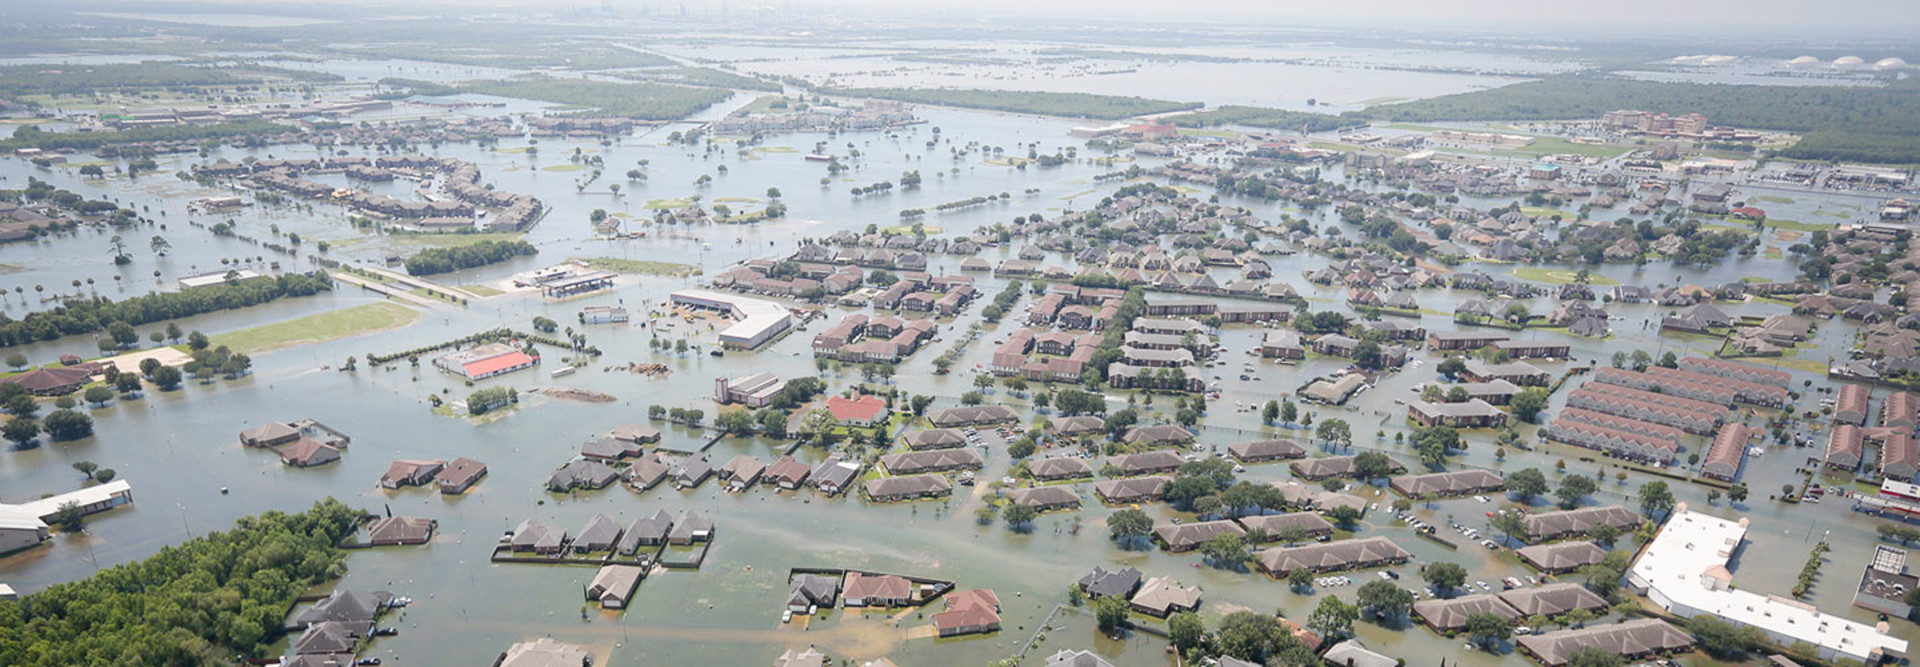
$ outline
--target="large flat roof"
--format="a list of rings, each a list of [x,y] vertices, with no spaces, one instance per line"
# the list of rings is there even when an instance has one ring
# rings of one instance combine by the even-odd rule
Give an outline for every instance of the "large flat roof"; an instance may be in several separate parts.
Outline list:
[[[50,516],[57,512],[60,506],[69,502],[84,506],[109,501],[113,496],[130,492],[131,488],[130,483],[123,479],[80,489],[50,497],[16,505],[0,505],[0,508],[19,510],[42,518]]]
[[[1649,588],[1648,592],[1694,612],[1683,616],[1706,614],[1763,629],[1774,635],[1806,642],[1827,651],[1865,662],[1879,648],[1904,655],[1909,642],[1881,633],[1873,626],[1821,612],[1811,604],[1725,587],[1709,588],[1708,576],[1731,580],[1727,565],[1747,533],[1747,524],[1693,512],[1682,508],[1676,511],[1635,562],[1629,573],[1632,583]]]
[[[754,340],[769,331],[785,325],[789,316],[788,308],[775,302],[744,296],[700,289],[675,291],[670,295],[674,300],[687,299],[727,305],[738,319],[736,323],[718,333],[723,338]]]

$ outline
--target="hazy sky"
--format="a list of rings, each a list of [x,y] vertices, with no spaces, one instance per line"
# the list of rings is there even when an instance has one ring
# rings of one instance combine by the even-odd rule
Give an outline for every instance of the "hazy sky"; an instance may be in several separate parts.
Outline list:
[[[739,12],[754,6],[861,9],[885,13],[975,13],[1038,18],[1082,18],[1091,23],[1104,18],[1218,21],[1251,20],[1272,25],[1327,23],[1345,26],[1373,24],[1407,27],[1429,26],[1448,29],[1526,25],[1557,25],[1567,29],[1640,30],[1670,34],[1689,28],[1714,33],[1736,32],[1742,28],[1764,28],[1775,35],[1815,29],[1824,34],[1854,30],[1877,35],[1900,34],[1920,16],[1920,0],[1852,0],[1842,3],[1794,0],[1474,0],[762,0],[758,1],[726,0],[730,11]],[[684,4],[691,10],[717,9],[724,0],[614,0],[615,4],[637,6],[643,2],[659,9]],[[494,0],[518,4],[536,0]],[[587,6],[600,0],[574,0]],[[536,3],[553,7],[552,0]]]

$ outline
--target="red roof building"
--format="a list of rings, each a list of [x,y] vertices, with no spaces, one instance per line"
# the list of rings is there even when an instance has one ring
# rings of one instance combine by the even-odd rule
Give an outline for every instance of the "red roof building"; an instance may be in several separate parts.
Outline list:
[[[536,359],[520,351],[514,351],[467,363],[463,367],[467,376],[474,379],[486,378],[512,371],[530,367],[539,363]]]
[[[831,415],[839,422],[847,424],[868,425],[884,420],[887,406],[883,399],[872,395],[862,395],[856,398],[850,399],[839,396],[828,397],[826,406]]]
[[[993,632],[1000,629],[999,601],[995,593],[987,588],[955,592],[945,598],[945,611],[933,616],[932,621],[939,635],[944,637],[976,633]]]

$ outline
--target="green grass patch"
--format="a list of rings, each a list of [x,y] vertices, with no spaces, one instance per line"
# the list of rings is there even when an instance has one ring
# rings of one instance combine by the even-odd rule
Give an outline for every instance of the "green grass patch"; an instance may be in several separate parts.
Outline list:
[[[1576,219],[1577,215],[1574,213],[1558,209],[1547,207],[1523,206],[1520,211],[1524,214],[1534,218],[1551,218],[1557,216],[1561,219],[1570,221]]]
[[[497,296],[504,293],[503,291],[486,285],[476,284],[461,286],[459,289],[478,296],[485,297]]]
[[[587,169],[587,165],[575,163],[559,164],[546,166],[541,168],[543,171],[554,172],[566,172],[581,171]]]
[[[1806,223],[1787,219],[1779,219],[1769,218],[1764,221],[1765,226],[1770,229],[1803,232],[1830,231],[1835,229],[1835,225],[1827,224]]]
[[[643,207],[648,210],[671,210],[685,208],[694,205],[694,199],[690,197],[685,197],[674,199],[658,199],[648,200]]]
[[[699,275],[700,269],[696,266],[678,263],[614,258],[568,258],[572,262],[580,262],[599,270],[630,274],[656,275],[680,277]]]
[[[720,197],[712,200],[714,203],[739,203],[756,204],[760,202],[759,199],[748,197]]]
[[[389,234],[388,238],[399,244],[408,246],[452,248],[463,247],[487,241],[509,241],[520,240],[523,235],[519,233],[499,232],[501,233],[429,233],[407,234]]]
[[[898,225],[881,229],[881,233],[906,234],[911,234],[913,227],[910,223],[909,225]],[[944,233],[944,228],[932,225],[922,225],[921,230],[928,235],[938,235]]]
[[[215,345],[225,345],[238,352],[252,354],[306,344],[322,342],[409,326],[421,319],[421,313],[414,309],[387,302],[381,302],[327,312],[211,336]]]
[[[1571,284],[1577,282],[1578,272],[1574,270],[1553,269],[1545,267],[1531,266],[1520,266],[1512,269],[1510,274],[1520,279],[1557,285]],[[1589,273],[1587,283],[1592,286],[1608,286],[1620,284],[1616,281],[1603,275]]]

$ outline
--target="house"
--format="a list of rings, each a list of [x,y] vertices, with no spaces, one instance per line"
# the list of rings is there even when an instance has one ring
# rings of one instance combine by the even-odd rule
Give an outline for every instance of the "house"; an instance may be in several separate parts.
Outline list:
[[[583,649],[542,636],[530,642],[522,642],[511,645],[494,663],[494,667],[587,667],[591,662],[591,655]]]
[[[696,487],[706,479],[714,474],[714,470],[710,463],[703,457],[695,457],[684,460],[670,475],[675,488],[682,489],[687,489]]]
[[[462,494],[487,475],[488,470],[485,463],[465,457],[461,457],[454,460],[436,474],[434,480],[442,493],[455,495]]]
[[[1409,498],[1462,496],[1495,492],[1504,490],[1504,481],[1498,474],[1484,470],[1462,470],[1458,471],[1393,477],[1390,483],[1392,489]]]
[[[1265,333],[1258,351],[1262,357],[1296,361],[1304,358],[1305,350],[1298,332],[1291,329],[1274,329]]]
[[[1911,433],[1897,432],[1889,434],[1882,438],[1878,471],[1883,478],[1898,480],[1912,480],[1920,471],[1920,443]]]
[[[1067,650],[1063,649],[1050,657],[1044,667],[1116,667],[1091,651],[1083,650]]]
[[[1102,501],[1111,505],[1120,505],[1132,503],[1157,501],[1163,496],[1165,488],[1172,478],[1165,476],[1148,476],[1123,479],[1111,479],[1095,483],[1093,488],[1095,493]]]
[[[1693,636],[1658,618],[1644,618],[1612,624],[1596,625],[1518,637],[1516,641],[1521,652],[1528,654],[1547,667],[1561,667],[1569,662],[1575,651],[1587,647],[1597,647],[1611,654],[1619,655],[1628,663],[1647,657],[1685,651],[1694,644]]]
[[[762,463],[753,457],[741,454],[728,461],[718,472],[720,478],[726,482],[727,491],[742,491],[757,482],[766,469],[766,464]]]
[[[1244,516],[1237,520],[1250,532],[1257,530],[1265,534],[1267,540],[1281,539],[1283,534],[1297,528],[1304,539],[1315,539],[1333,534],[1333,526],[1319,515],[1311,512],[1295,512],[1284,514],[1268,514]]]
[[[903,434],[902,441],[910,449],[917,451],[958,448],[966,445],[967,441],[965,434],[957,429],[931,429],[922,431],[914,431]]]
[[[906,578],[889,574],[869,574],[850,570],[845,576],[842,595],[843,604],[847,607],[896,607],[908,605],[913,599],[913,583]]]
[[[927,420],[937,428],[952,428],[1016,422],[1020,419],[1019,413],[1004,405],[989,405],[949,408],[928,413]]]
[[[1838,424],[1832,429],[1822,461],[1826,467],[1838,470],[1855,471],[1861,463],[1864,445],[1864,434],[1859,427],[1849,424]]]
[[[645,515],[635,518],[622,533],[616,547],[617,551],[623,555],[633,556],[641,547],[661,546],[667,543],[674,519],[663,510],[658,510],[651,515]]]
[[[1315,572],[1329,572],[1368,568],[1403,563],[1410,559],[1411,555],[1384,536],[1363,539],[1345,540],[1291,547],[1269,548],[1256,553],[1255,558],[1261,568],[1271,576],[1280,577],[1296,569],[1305,568]]]
[[[863,394],[855,398],[847,398],[839,396],[831,396],[826,401],[826,408],[833,417],[842,424],[854,426],[871,426],[885,421],[888,413],[886,401],[877,396]]]
[[[944,598],[945,610],[931,617],[932,623],[940,637],[949,637],[970,634],[997,632],[1000,628],[1000,603],[996,594],[988,588],[952,592]]]
[[[368,542],[374,546],[411,545],[424,544],[430,541],[437,526],[437,521],[419,517],[389,517],[376,520],[368,527]]]
[[[1094,471],[1086,461],[1078,457],[1047,457],[1028,461],[1027,466],[1029,473],[1037,480],[1050,482],[1063,480],[1091,478]]]
[[[943,497],[951,494],[952,489],[951,484],[943,475],[909,475],[894,477],[883,477],[867,481],[864,486],[867,497],[874,502],[892,502],[926,498]]]
[[[603,514],[594,514],[587,522],[585,526],[575,537],[572,543],[572,549],[578,553],[586,553],[613,550],[618,543],[622,529],[615,521]]]
[[[1094,598],[1111,596],[1130,597],[1139,586],[1143,577],[1139,570],[1129,567],[1110,572],[1099,566],[1095,566],[1092,571],[1082,577],[1078,582],[1079,589],[1089,598]]]
[[[1315,481],[1338,477],[1340,478],[1353,477],[1357,475],[1353,464],[1355,457],[1348,455],[1302,459],[1292,462],[1290,468],[1296,477],[1310,481]],[[1403,472],[1407,469],[1404,464],[1389,457],[1388,473]]]
[[[1836,422],[1841,422],[1857,426],[1863,425],[1870,410],[1870,391],[1865,385],[1855,384],[1845,384],[1841,387],[1834,406],[1833,417]]]
[[[1121,441],[1130,445],[1146,447],[1159,447],[1180,446],[1193,442],[1196,437],[1194,433],[1179,425],[1133,426],[1122,436]]]
[[[1197,587],[1183,587],[1170,576],[1160,576],[1146,580],[1129,601],[1132,609],[1137,612],[1164,619],[1175,613],[1197,609],[1201,601],[1201,590]]]
[[[837,454],[833,454],[813,469],[807,480],[807,484],[830,496],[844,492],[860,473],[860,466],[858,462],[845,461]]]
[[[830,609],[835,606],[839,591],[839,578],[823,575],[802,573],[794,575],[790,582],[790,591],[786,610],[795,614],[807,614],[818,608]]]
[[[1417,601],[1413,606],[1413,617],[1437,632],[1448,633],[1457,632],[1466,629],[1468,617],[1479,614],[1492,614],[1510,623],[1516,622],[1522,615],[1497,596],[1490,593],[1478,593],[1447,599],[1426,599]]]
[[[668,543],[674,545],[689,545],[701,542],[710,542],[714,536],[715,525],[713,520],[708,514],[683,511],[675,520],[668,536]]]
[[[1268,439],[1230,444],[1228,448],[1228,454],[1242,463],[1258,463],[1289,459],[1298,459],[1306,456],[1306,450],[1290,439]]]
[[[96,369],[91,363],[77,366],[63,367],[45,367],[0,379],[0,384],[13,384],[25,388],[30,395],[46,397],[69,394],[79,390],[89,382]]]
[[[607,462],[614,462],[641,455],[644,451],[640,445],[630,441],[611,438],[601,438],[589,442],[582,446],[581,454],[584,458]]]
[[[1644,521],[1639,514],[1619,506],[1609,506],[1581,508],[1570,510],[1535,513],[1527,515],[1524,520],[1528,542],[1538,543],[1548,542],[1573,536],[1584,535],[1601,525],[1608,525],[1620,532],[1630,532]]]
[[[1546,372],[1524,361],[1519,361],[1497,364],[1488,363],[1477,359],[1468,359],[1461,373],[1461,378],[1469,382],[1491,382],[1495,380],[1504,380],[1520,386],[1546,386],[1552,377]]]
[[[308,626],[303,634],[293,642],[292,649],[296,655],[346,655],[351,659],[352,654],[356,652],[359,639],[369,635],[371,628],[369,622],[351,622],[325,621]]]
[[[767,466],[762,478],[782,490],[797,490],[803,485],[811,473],[811,469],[807,465],[796,460],[792,456],[783,456]]]
[[[656,452],[633,461],[626,470],[625,477],[631,488],[637,491],[643,491],[648,490],[666,480],[674,469]]]
[[[598,602],[604,609],[621,609],[627,606],[645,572],[643,568],[631,565],[605,565],[600,568],[586,590],[586,600]]]
[[[1497,594],[1500,599],[1525,617],[1540,616],[1555,618],[1577,609],[1583,609],[1601,616],[1608,606],[1608,602],[1579,583],[1563,582],[1507,590]]]
[[[270,447],[297,441],[301,436],[301,432],[290,424],[278,422],[269,422],[258,427],[242,431],[239,436],[241,443],[249,447]]]
[[[1480,399],[1472,399],[1459,403],[1432,403],[1418,400],[1408,401],[1408,418],[1424,427],[1445,426],[1460,428],[1497,428],[1507,425],[1508,413]]]
[[[1154,527],[1155,538],[1166,546],[1170,551],[1177,552],[1189,551],[1198,547],[1219,535],[1228,534],[1244,537],[1247,531],[1231,520],[1217,520],[1178,524],[1168,524]]]
[[[1338,643],[1327,649],[1321,657],[1328,667],[1400,667],[1401,660],[1369,649],[1357,639],[1350,639]]]
[[[1071,509],[1076,510],[1081,507],[1080,497],[1070,486],[1056,485],[1050,485],[1016,489],[1005,494],[1009,501],[1016,504],[1031,507],[1040,512]]]
[[[603,463],[590,460],[574,460],[554,472],[547,482],[547,489],[557,493],[563,493],[577,489],[602,489],[619,478],[619,472]]]
[[[1516,551],[1519,558],[1528,565],[1541,572],[1549,574],[1560,574],[1579,570],[1587,566],[1601,562],[1607,552],[1591,542],[1585,541],[1570,541],[1524,547]]]
[[[383,591],[367,592],[347,590],[336,590],[295,615],[290,622],[291,626],[304,628],[319,623],[329,622],[359,624],[370,623],[378,618],[392,602],[393,594]]]
[[[1134,454],[1126,454],[1110,456],[1106,460],[1106,464],[1118,468],[1122,476],[1153,475],[1173,473],[1186,462],[1178,453],[1166,450],[1158,450]]]
[[[1701,462],[1700,471],[1703,476],[1730,482],[1736,479],[1742,467],[1755,430],[1743,424],[1737,423],[1729,423],[1721,426],[1715,434],[1708,452]]]
[[[444,460],[399,460],[394,462],[380,480],[382,488],[395,489],[406,486],[421,486],[429,483],[447,466]]]
[[[280,452],[281,461],[285,465],[301,468],[323,465],[340,460],[340,451],[333,446],[303,437]]]
[[[984,459],[973,449],[964,447],[956,449],[896,453],[882,456],[880,460],[881,466],[893,475],[911,475],[966,470],[977,470],[983,467]]]

